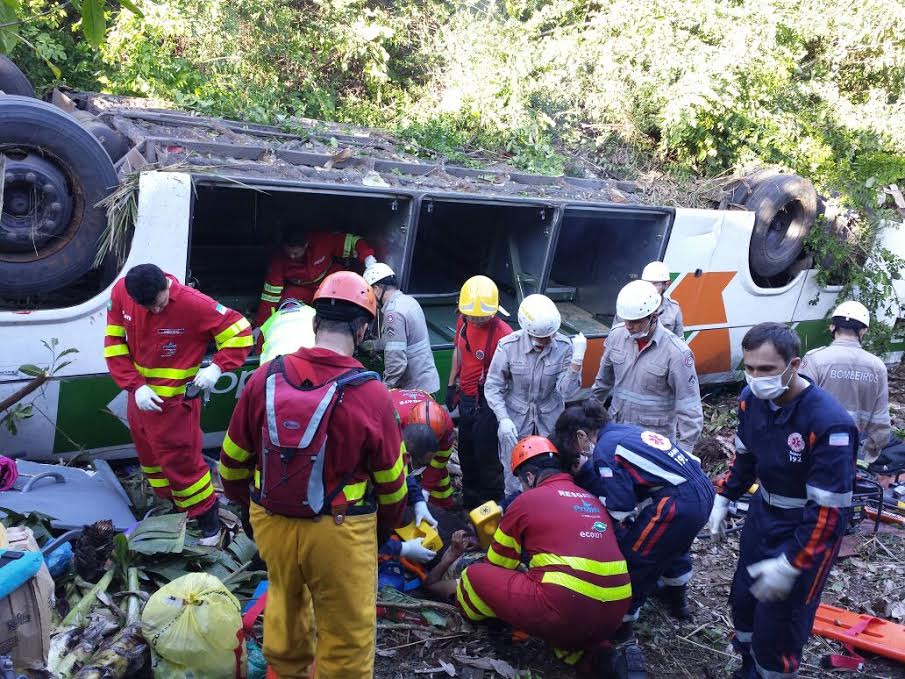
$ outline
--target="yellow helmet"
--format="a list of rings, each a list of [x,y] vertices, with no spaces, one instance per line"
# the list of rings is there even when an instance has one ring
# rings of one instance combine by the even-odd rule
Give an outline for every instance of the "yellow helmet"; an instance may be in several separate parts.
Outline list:
[[[476,317],[488,317],[493,316],[498,312],[504,315],[510,315],[499,304],[499,295],[497,286],[489,277],[478,275],[468,279],[461,288],[458,309],[464,315]]]

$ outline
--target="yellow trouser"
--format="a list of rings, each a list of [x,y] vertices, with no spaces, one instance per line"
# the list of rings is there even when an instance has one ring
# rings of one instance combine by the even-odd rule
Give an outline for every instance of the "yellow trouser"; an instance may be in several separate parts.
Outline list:
[[[341,525],[336,525],[331,516],[316,521],[271,515],[252,501],[250,516],[256,542],[262,557],[266,562],[270,584],[264,618],[263,654],[280,679],[308,679],[310,666],[316,659],[316,676],[325,679],[372,679],[375,652],[377,556],[376,515],[347,516]]]

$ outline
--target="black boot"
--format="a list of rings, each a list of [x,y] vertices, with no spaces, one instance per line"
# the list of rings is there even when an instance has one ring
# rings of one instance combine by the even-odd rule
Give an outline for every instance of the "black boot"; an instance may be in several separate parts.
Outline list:
[[[636,643],[624,645],[616,649],[613,658],[613,672],[612,676],[616,679],[646,679],[647,676],[645,659],[640,647]]]
[[[687,602],[687,585],[679,585],[677,586],[666,586],[658,587],[654,595],[666,605],[669,613],[673,617],[680,620],[689,620],[693,617]]]
[[[197,517],[197,520],[202,533],[202,537],[199,541],[200,544],[207,546],[216,546],[219,542],[221,527],[219,516],[219,507],[215,504],[212,508],[203,514]]]

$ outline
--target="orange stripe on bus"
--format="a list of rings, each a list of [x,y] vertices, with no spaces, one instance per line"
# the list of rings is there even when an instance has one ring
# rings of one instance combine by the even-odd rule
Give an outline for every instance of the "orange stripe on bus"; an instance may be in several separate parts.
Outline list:
[[[694,355],[696,369],[698,374],[720,373],[732,371],[731,358],[730,333],[728,328],[699,331],[689,342],[689,347]]]
[[[704,272],[698,277],[691,273],[685,275],[673,291],[669,292],[670,297],[681,305],[685,327],[703,325],[726,323],[727,319],[723,297],[723,291],[736,275],[736,272]]]

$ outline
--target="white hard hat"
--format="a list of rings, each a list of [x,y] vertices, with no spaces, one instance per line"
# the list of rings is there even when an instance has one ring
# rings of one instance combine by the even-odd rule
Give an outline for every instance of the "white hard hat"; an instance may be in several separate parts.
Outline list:
[[[637,280],[629,283],[622,288],[617,296],[616,305],[618,316],[624,320],[639,320],[652,314],[660,307],[661,297],[654,285],[647,281]]]
[[[641,278],[642,281],[647,281],[652,283],[670,281],[671,277],[668,267],[662,261],[654,261],[649,263],[644,267]]]
[[[549,297],[539,294],[533,294],[524,298],[518,310],[518,323],[530,335],[536,337],[549,337],[553,335],[559,330],[561,323],[561,315],[555,304]]]
[[[835,309],[831,315],[832,318],[840,317],[849,320],[857,321],[869,328],[870,322],[870,315],[868,310],[864,305],[856,301],[850,300],[842,303]]]
[[[365,270],[363,274],[363,277],[367,284],[371,286],[388,277],[395,276],[394,271],[385,263],[378,262],[372,265]]]

